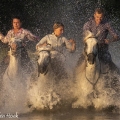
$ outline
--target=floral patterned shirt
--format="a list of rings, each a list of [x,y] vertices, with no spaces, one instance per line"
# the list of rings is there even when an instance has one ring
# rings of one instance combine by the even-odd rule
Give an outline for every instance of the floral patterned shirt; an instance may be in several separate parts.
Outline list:
[[[107,39],[108,33],[110,33],[110,34],[114,39],[117,35],[118,37],[118,35],[115,31],[111,26],[110,23],[104,20],[97,26],[95,22],[94,18],[90,18],[89,21],[84,24],[83,29],[83,33],[86,29],[87,30],[91,31],[95,36],[98,32],[97,40],[98,38],[98,43],[104,43],[104,40]]]
[[[6,36],[5,36],[0,33],[0,38],[3,43],[8,43],[9,45],[12,41],[12,38],[19,39],[23,41],[24,43],[29,40],[32,41],[37,41],[38,39],[39,38],[34,35],[29,31],[25,29],[22,28],[16,33],[15,34],[13,30],[9,30]]]

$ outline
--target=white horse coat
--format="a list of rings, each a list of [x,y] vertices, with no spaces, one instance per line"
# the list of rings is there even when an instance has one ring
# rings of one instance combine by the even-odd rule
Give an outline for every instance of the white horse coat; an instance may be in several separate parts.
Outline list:
[[[3,87],[1,100],[2,102],[1,108],[1,112],[10,113],[16,113],[14,112],[25,113],[23,112],[27,111],[27,91],[29,83],[30,75],[26,74],[25,71],[27,71],[23,69],[21,65],[24,63],[21,63],[22,57],[22,51],[23,49],[21,40],[17,39],[13,39],[13,43],[17,45],[15,49],[10,48],[9,54],[10,56],[10,61],[8,66],[4,74],[3,79]]]
[[[74,102],[72,106],[75,108],[77,107],[81,107],[86,108],[90,106],[92,106],[97,109],[100,109],[108,107],[113,105],[114,106],[120,105],[118,101],[119,101],[120,97],[115,99],[115,98],[113,97],[118,96],[119,93],[116,91],[119,89],[119,75],[120,74],[116,73],[116,67],[115,69],[114,63],[110,63],[110,65],[106,64],[108,65],[103,64],[98,58],[98,46],[96,37],[89,31],[86,31],[85,36],[84,42],[85,44],[84,52],[85,60],[81,63],[79,63],[76,69],[75,73],[76,81],[76,85],[75,94],[77,98],[76,102]],[[114,85],[112,84],[115,78],[117,79],[115,82],[116,86],[112,86]],[[111,70],[111,66],[114,66],[112,68]],[[116,99],[116,104],[115,102]],[[115,90],[116,88],[117,90]]]
[[[39,48],[37,64],[38,64],[38,77],[37,81],[33,81],[33,82],[31,85],[30,93],[30,97],[31,99],[30,104],[33,109],[38,109],[36,110],[43,109],[52,109],[56,106],[60,104],[62,98],[68,99],[67,98],[66,91],[69,92],[70,92],[69,88],[70,80],[68,80],[68,78],[66,70],[64,67],[64,56],[60,53],[56,51],[52,50],[50,46],[45,46],[41,48]],[[42,68],[39,67],[44,67],[44,65],[45,65],[47,69],[43,72],[42,73]],[[67,90],[66,88],[67,85]]]

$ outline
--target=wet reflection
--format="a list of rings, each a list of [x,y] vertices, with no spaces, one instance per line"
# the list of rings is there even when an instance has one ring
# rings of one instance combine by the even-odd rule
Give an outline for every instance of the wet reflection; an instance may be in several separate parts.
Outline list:
[[[72,110],[68,111],[62,111],[49,113],[47,112],[36,112],[25,115],[21,115],[19,116],[19,120],[119,120],[120,116],[119,114],[117,114],[109,112],[110,113],[102,112],[97,112],[89,110],[90,111],[78,110]],[[5,120],[7,120],[6,118]]]

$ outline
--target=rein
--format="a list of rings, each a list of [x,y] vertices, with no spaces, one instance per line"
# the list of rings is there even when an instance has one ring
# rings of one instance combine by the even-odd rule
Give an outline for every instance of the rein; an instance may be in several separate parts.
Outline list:
[[[48,71],[48,67],[51,62],[51,55],[50,51],[56,51],[64,56],[66,62],[66,56],[61,52],[52,48],[52,50],[44,50],[44,49],[37,52],[39,53],[44,51],[48,52],[48,53],[50,57],[50,61],[45,72],[44,71],[44,75],[46,75]],[[38,78],[40,76],[39,72],[38,74]],[[38,57],[37,60],[39,59]]]
[[[95,83],[91,82],[89,78],[87,77],[86,72],[86,68],[85,71],[85,77],[89,83],[93,86],[93,97],[96,98],[97,97],[98,99],[98,96],[96,92],[96,88],[95,87],[99,79],[101,74],[107,74],[109,72],[110,68],[109,68],[107,72],[102,73],[101,68],[101,63],[99,59],[98,58],[99,62],[99,66],[100,65],[98,78],[96,79]],[[87,66],[86,65],[86,67],[87,67]]]
[[[17,51],[22,50],[20,49],[25,49],[24,46],[20,45],[19,47],[17,44],[18,43],[15,43],[16,45],[14,50],[14,47],[13,47],[9,45],[9,46],[11,50],[12,55],[18,55]]]
[[[39,53],[43,51],[47,51],[50,55],[51,57],[51,55],[50,51],[56,51],[62,55],[64,56],[66,62],[66,55],[65,57],[64,53],[61,52],[52,48],[52,50],[42,50],[38,51],[38,53]]]
[[[99,60],[100,67],[99,71],[99,75],[98,78],[97,78],[95,83],[91,82],[88,78],[86,74],[86,68],[85,71],[85,76],[89,83],[93,85],[93,90],[95,90],[95,86],[97,83],[100,77],[101,71],[101,65]]]
[[[98,96],[96,92],[97,92],[95,86],[96,88],[96,84],[97,84],[101,74],[107,74],[108,73],[110,69],[109,68],[106,72],[102,72],[101,67],[102,69],[102,65],[100,60],[98,56],[98,58],[99,64],[98,62],[99,66],[98,76],[95,81],[95,82],[90,81],[89,77],[88,79],[86,68],[85,70],[85,77],[90,84],[92,85],[93,89],[93,97],[96,98],[97,97],[98,99]],[[84,38],[84,43],[87,39],[92,38],[97,38],[92,36],[90,37],[89,37],[85,39]],[[84,49],[85,54],[88,58],[88,56],[85,51],[85,47]],[[91,53],[96,57],[98,55],[93,53]],[[87,64],[87,60],[86,58],[86,62]],[[88,66],[86,63],[86,67]],[[97,43],[97,45],[98,45],[98,44]],[[99,49],[99,48],[98,47],[98,49]],[[99,52],[99,51],[98,50],[98,52]],[[96,58],[95,57],[95,59],[96,59]],[[94,64],[95,64],[95,63],[94,62]],[[96,64],[96,66],[97,66],[97,65]]]

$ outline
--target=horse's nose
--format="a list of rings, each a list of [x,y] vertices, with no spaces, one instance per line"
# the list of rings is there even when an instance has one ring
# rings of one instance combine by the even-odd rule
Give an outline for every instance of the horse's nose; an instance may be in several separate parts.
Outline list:
[[[88,54],[87,56],[89,64],[94,64],[95,60],[95,55],[92,53]]]
[[[46,66],[38,64],[38,74],[41,74],[39,73],[43,74],[46,70]]]

